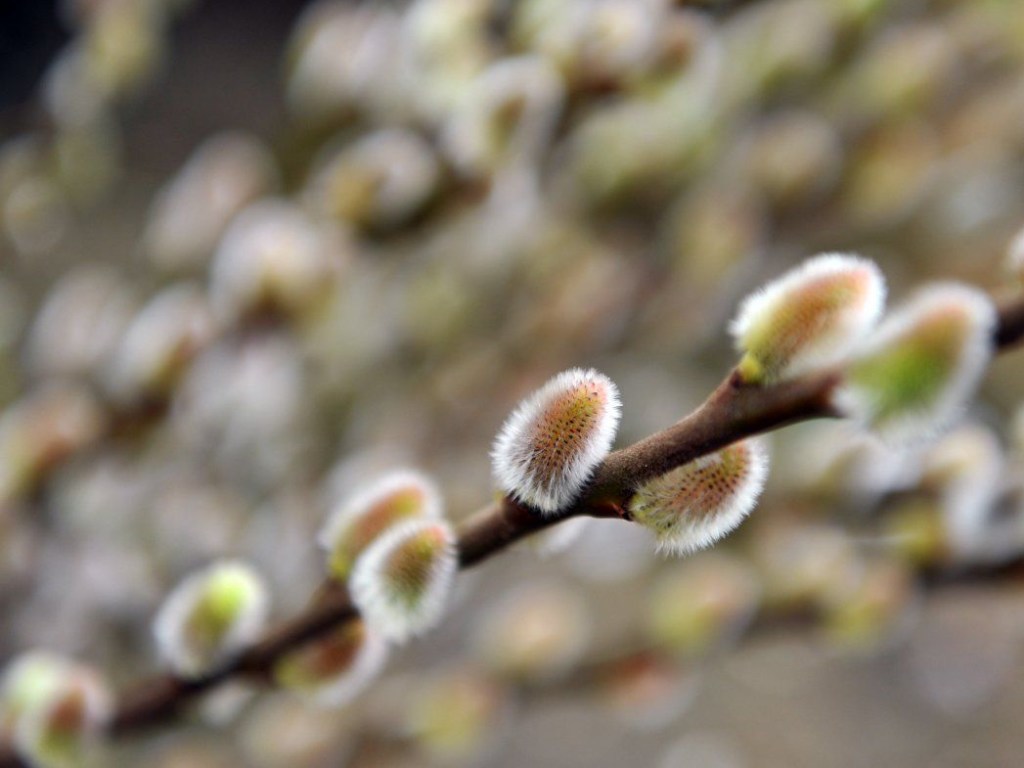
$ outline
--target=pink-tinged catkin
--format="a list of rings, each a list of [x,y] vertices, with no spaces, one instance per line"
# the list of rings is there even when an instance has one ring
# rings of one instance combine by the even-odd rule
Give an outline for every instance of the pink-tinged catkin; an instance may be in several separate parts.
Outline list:
[[[414,520],[396,526],[375,541],[357,559],[349,583],[352,598],[371,630],[390,640],[400,642],[430,629],[439,621],[444,611],[458,565],[455,534],[451,526],[442,521]]]
[[[319,535],[320,544],[328,552],[329,568],[332,575],[341,581],[348,577],[357,558],[375,540],[396,525],[414,519],[439,519],[442,515],[442,501],[440,492],[433,480],[418,471],[404,469],[393,471],[358,489],[349,497],[343,500],[330,515]]]
[[[884,279],[874,262],[855,256],[843,254],[824,254],[811,259],[748,297],[743,303],[730,328],[737,350],[743,354],[739,369],[746,380],[753,383],[771,383],[815,371],[841,362],[875,325],[883,309],[886,291]]]
[[[759,439],[747,439],[677,468],[642,485],[630,501],[629,510],[634,520],[654,532],[662,549],[675,554],[686,554],[708,547],[735,529],[754,507],[767,477],[768,457],[764,444]]]
[[[493,470],[499,488],[507,494],[546,513],[554,513],[571,503],[589,480],[594,470],[610,450],[618,426],[620,407],[618,391],[612,380],[593,370],[572,369],[556,376],[520,404],[503,425],[492,452]]]

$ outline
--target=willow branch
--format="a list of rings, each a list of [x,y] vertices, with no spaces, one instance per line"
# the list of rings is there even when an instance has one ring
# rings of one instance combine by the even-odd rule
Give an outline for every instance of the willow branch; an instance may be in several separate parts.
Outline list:
[[[834,390],[841,381],[840,371],[833,370],[770,386],[746,386],[734,372],[694,412],[668,428],[606,457],[588,488],[571,507],[555,516],[543,517],[508,498],[495,501],[457,526],[461,570],[471,568],[528,536],[574,516],[606,517],[622,509],[639,483],[744,438],[806,420],[839,416],[831,402]],[[141,682],[122,696],[110,729],[113,735],[126,735],[172,720],[191,702],[227,680],[236,678],[265,679],[279,658],[359,615],[345,589],[325,590],[305,612],[269,631],[263,638],[238,657],[204,677],[188,680],[169,674]],[[1004,351],[1024,339],[1024,297],[1000,303],[998,325],[993,334],[997,350]],[[13,768],[24,765],[12,753],[0,754],[0,768]]]

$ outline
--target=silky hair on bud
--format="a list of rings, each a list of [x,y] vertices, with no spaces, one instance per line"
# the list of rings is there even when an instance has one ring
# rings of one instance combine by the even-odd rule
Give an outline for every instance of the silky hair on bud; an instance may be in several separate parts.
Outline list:
[[[990,298],[977,289],[957,283],[939,283],[922,289],[888,317],[847,367],[843,383],[834,396],[834,402],[839,410],[870,428],[891,444],[908,445],[930,438],[949,426],[975,391],[994,351],[993,331],[997,323],[997,313]]]
[[[437,520],[443,516],[443,504],[441,494],[435,482],[425,474],[411,469],[401,469],[383,475],[367,485],[356,489],[350,497],[341,501],[329,517],[318,536],[319,543],[328,554],[331,574],[338,579],[347,578],[357,557],[376,539],[396,524],[413,519]]]
[[[854,255],[831,253],[816,256],[747,297],[729,328],[737,349],[743,356],[739,369],[745,380],[754,383],[770,383],[816,371],[841,362],[876,324],[883,310],[886,292],[884,277],[874,262]]]
[[[610,450],[617,430],[621,410],[618,389],[610,379],[594,370],[575,368],[557,375],[521,403],[503,424],[492,451],[492,465],[497,486],[506,494],[545,513],[556,513],[574,500],[589,480],[593,472]]]
[[[645,483],[639,487],[628,505],[633,520],[654,532],[660,549],[674,554],[685,555],[710,546],[736,528],[754,507],[766,481],[768,470],[768,455],[764,442],[755,437],[732,444],[714,453],[697,459]]]
[[[189,576],[175,588],[164,602],[154,622],[154,635],[161,655],[177,673],[187,677],[201,676],[252,641],[265,624],[269,610],[269,598],[262,578],[248,564],[230,560],[215,563]]]
[[[455,533],[449,524],[439,520],[413,520],[396,526],[374,541],[357,559],[349,583],[352,599],[370,628],[389,640],[400,642],[431,629],[442,617],[458,566]]]

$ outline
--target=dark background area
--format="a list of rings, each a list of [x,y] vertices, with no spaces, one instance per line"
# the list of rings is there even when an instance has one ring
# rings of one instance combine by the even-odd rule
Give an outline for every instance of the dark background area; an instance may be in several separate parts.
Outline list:
[[[264,66],[255,70],[254,75],[264,75],[268,63],[276,66],[275,56],[296,17],[310,0],[215,0],[201,2],[174,24],[171,36],[174,51],[173,72],[163,74],[167,84],[173,87],[176,81],[187,84],[190,77],[215,78],[217,73],[208,65],[205,56],[194,57],[211,47],[214,37],[223,49],[216,63],[222,67],[241,68],[262,60]],[[70,31],[61,17],[59,0],[0,0],[0,130],[6,132],[26,128],[33,121],[31,103],[40,79],[54,56],[70,40]],[[233,102],[220,91],[220,100],[228,104]]]
[[[23,103],[30,98],[36,83],[53,55],[68,38],[68,32],[58,20],[57,3],[32,0],[0,0],[0,108],[6,109]]]

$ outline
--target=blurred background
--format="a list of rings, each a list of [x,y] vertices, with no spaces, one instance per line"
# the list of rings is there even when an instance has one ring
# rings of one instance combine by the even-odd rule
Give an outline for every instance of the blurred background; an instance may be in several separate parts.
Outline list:
[[[451,519],[460,520],[492,498],[488,448],[507,412],[553,373],[593,365],[616,380],[624,399],[620,447],[669,425],[701,401],[734,364],[725,327],[740,297],[819,250],[853,250],[879,261],[895,304],[917,284],[951,277],[1004,293],[1022,289],[1005,260],[1024,217],[1024,4],[1016,0],[420,0],[409,3],[270,0],[6,0],[0,10],[0,661],[29,647],[60,651],[97,664],[122,685],[157,667],[149,623],[163,596],[187,573],[222,555],[247,558],[268,577],[278,619],[298,613],[324,573],[315,535],[329,509],[362,483],[391,467],[418,466],[439,479]],[[617,520],[567,524],[464,575],[445,625],[395,655],[383,680],[351,707],[325,711],[288,692],[223,691],[181,724],[116,746],[104,766],[649,766],[723,768],[829,766],[1017,766],[1024,751],[1024,494],[1023,354],[999,358],[965,421],[934,444],[899,455],[837,423],[810,423],[772,435],[773,471],[764,501],[736,535],[710,552],[679,561],[658,556],[645,533]]]

